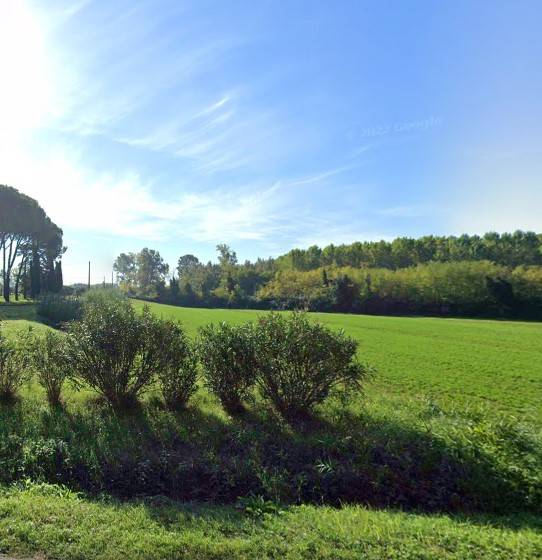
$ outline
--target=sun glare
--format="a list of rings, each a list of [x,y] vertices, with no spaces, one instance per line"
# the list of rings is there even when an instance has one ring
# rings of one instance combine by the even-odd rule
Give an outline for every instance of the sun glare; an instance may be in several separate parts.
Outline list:
[[[38,18],[26,4],[18,0],[6,0],[0,9],[0,65],[2,85],[0,89],[0,144],[13,143],[14,138],[18,138],[22,134],[42,125],[52,107],[53,88],[52,88],[50,67],[47,57],[45,34]]]

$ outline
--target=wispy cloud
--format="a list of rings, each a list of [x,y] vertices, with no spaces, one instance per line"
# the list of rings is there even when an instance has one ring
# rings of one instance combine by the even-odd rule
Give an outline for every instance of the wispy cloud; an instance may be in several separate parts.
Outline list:
[[[295,186],[308,185],[321,182],[329,178],[354,169],[360,165],[358,164],[353,164],[349,165],[345,165],[334,168],[323,172],[308,176],[290,180],[286,182],[286,185],[291,186]]]
[[[324,184],[327,178],[341,172],[340,168],[305,177],[218,188],[198,189],[196,185],[177,184],[168,196],[158,193],[152,181],[146,181],[135,171],[120,174],[95,172],[85,167],[80,153],[53,149],[39,158],[14,151],[0,155],[0,166],[3,171],[3,181],[19,186],[26,193],[38,199],[53,219],[71,232],[85,232],[167,242],[177,238],[213,243],[220,241],[250,240],[262,242],[270,238],[293,238],[300,229],[305,232],[319,230],[322,225],[308,212],[304,212],[291,203],[296,186],[319,183]]]
[[[440,208],[425,204],[416,204],[412,205],[395,206],[387,208],[383,208],[375,211],[376,214],[383,216],[401,218],[419,218],[430,215],[433,215],[442,211]]]
[[[132,146],[144,148],[190,162],[195,172],[204,173],[234,169],[260,161],[267,155],[272,157],[280,127],[270,111],[255,110],[240,87],[221,94],[218,98],[205,105],[196,106],[190,111],[184,111],[181,115],[162,118],[162,122],[153,123],[143,135],[115,137],[117,141]]]

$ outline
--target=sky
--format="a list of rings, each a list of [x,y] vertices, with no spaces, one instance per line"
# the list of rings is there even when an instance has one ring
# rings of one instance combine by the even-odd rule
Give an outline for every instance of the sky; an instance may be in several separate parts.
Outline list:
[[[0,180],[35,198],[65,233],[64,275],[66,283],[85,281],[89,259],[94,283],[110,277],[113,260],[120,252],[157,248],[173,268],[179,255],[191,252],[204,261],[215,259],[217,243],[229,243],[241,260],[280,255],[292,248],[431,234],[454,234],[523,229],[541,231],[542,189],[542,4],[538,1],[365,1],[173,0],[0,0]]]

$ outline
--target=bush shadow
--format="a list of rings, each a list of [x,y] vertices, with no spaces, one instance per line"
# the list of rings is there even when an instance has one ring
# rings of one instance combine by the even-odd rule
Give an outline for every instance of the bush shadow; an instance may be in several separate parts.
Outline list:
[[[149,507],[178,506],[180,501],[233,504],[242,496],[255,495],[278,503],[293,504],[306,503],[334,505],[351,504],[431,513],[444,512],[463,515],[466,522],[489,523],[492,519],[473,514],[477,512],[506,513],[517,511],[540,512],[542,496],[531,488],[536,479],[498,466],[494,456],[480,448],[463,448],[461,444],[392,420],[345,412],[337,419],[314,417],[296,425],[288,424],[268,410],[249,408],[244,414],[230,418],[207,412],[199,406],[173,412],[152,401],[146,405],[122,415],[97,401],[90,409],[79,409],[38,407],[29,412],[20,404],[10,407],[0,406],[0,460],[3,483],[23,478],[58,483],[95,495],[103,493],[122,499],[148,497]],[[518,519],[503,517],[497,522],[511,527]]]

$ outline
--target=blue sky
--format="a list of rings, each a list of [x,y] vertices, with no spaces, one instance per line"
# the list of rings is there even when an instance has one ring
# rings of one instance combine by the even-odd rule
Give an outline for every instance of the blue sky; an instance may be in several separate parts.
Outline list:
[[[0,183],[8,183],[37,198],[52,218],[64,229],[68,250],[63,261],[67,281],[84,281],[87,261],[92,260],[95,281],[109,275],[116,254],[148,247],[159,249],[171,265],[184,253],[193,253],[205,260],[214,258],[216,243],[229,242],[241,260],[278,255],[294,247],[429,234],[454,234],[541,228],[542,188],[542,41],[539,29],[542,11],[540,2],[502,2],[225,1],[2,0],[0,10],[0,66],[7,88],[0,88]]]

